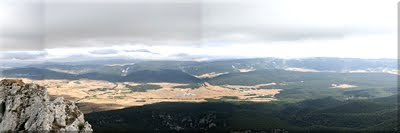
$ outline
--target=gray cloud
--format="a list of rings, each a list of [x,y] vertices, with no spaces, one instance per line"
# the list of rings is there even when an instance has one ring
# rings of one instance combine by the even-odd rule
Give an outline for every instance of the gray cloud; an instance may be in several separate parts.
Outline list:
[[[202,60],[217,59],[221,57],[210,56],[206,55],[193,55],[185,53],[179,53],[177,54],[171,55],[171,57],[176,59],[179,60],[189,60],[193,61],[194,60]]]
[[[125,50],[125,52],[137,52],[150,53],[154,53],[146,49],[135,49],[133,50]]]
[[[99,1],[58,1],[34,2],[28,2],[17,4],[17,10],[11,16],[15,17],[1,27],[0,42],[0,50],[6,51],[11,50],[39,50],[49,48],[80,47],[100,47],[114,45],[136,44],[153,45],[206,45],[221,44],[226,45],[232,43],[251,42],[294,41],[308,39],[333,39],[340,38],[355,34],[365,34],[386,32],[395,27],[371,23],[364,20],[352,19],[348,21],[342,18],[337,18],[337,22],[330,22],[331,18],[347,14],[323,14],[332,12],[331,8],[324,10],[324,4],[318,3],[306,6],[300,5],[294,9],[286,8],[292,4],[287,1],[279,2],[270,0],[264,1],[254,0],[242,2],[237,0],[216,2],[207,0],[178,1],[174,0],[140,0],[128,1],[120,0],[115,2]],[[362,15],[363,12],[353,13],[358,5],[349,5],[353,8],[345,12]],[[366,11],[363,15],[375,15],[368,18],[380,16]],[[367,4],[372,7],[383,6],[375,4]],[[302,13],[310,8],[316,11]],[[359,25],[359,23],[366,23],[372,25]]]
[[[204,39],[211,41],[215,41],[224,43],[231,42],[239,43],[242,42],[260,42],[281,41],[294,41],[312,39],[340,39],[347,36],[356,35],[360,35],[377,34],[395,32],[393,25],[391,26],[384,25],[384,20],[356,19],[359,15],[370,15],[369,10],[361,9],[365,12],[353,11],[357,9],[357,5],[346,5],[352,8],[344,10],[347,14],[337,11],[343,1],[338,1],[320,2],[311,0],[307,0],[298,5],[295,4],[291,1],[281,0],[283,1],[261,0],[239,1],[238,0],[219,2],[206,1],[203,5],[203,16],[202,14],[203,23],[202,34]],[[371,2],[364,6],[376,8],[386,6]],[[314,2],[311,5],[305,2]],[[377,18],[379,13],[374,13]]]
[[[147,53],[157,55],[161,54],[160,53],[151,51],[146,49],[135,49],[131,50],[125,50],[125,52],[132,53]]]
[[[191,57],[193,56],[186,53],[177,53],[179,54],[175,54],[171,56],[181,57],[188,58],[186,57]]]
[[[99,55],[105,55],[116,54],[119,52],[117,50],[111,49],[99,49],[101,50],[97,50],[89,51],[89,53]]]
[[[124,43],[142,43],[154,45],[161,45],[166,43],[166,41],[176,44],[187,42],[198,41],[201,37],[201,5],[198,0],[194,0],[186,2],[178,2],[174,0],[159,1],[153,0],[149,0],[155,2],[141,1],[136,0],[135,2],[120,2],[92,1],[80,2],[76,1],[72,2],[65,1],[27,2],[1,1],[4,3],[15,6],[15,10],[11,12],[14,17],[9,19],[6,26],[0,26],[2,33],[0,34],[1,50],[22,50],[71,47],[98,47]]]
[[[4,0],[0,2],[0,6],[3,5],[9,8],[0,7],[4,9],[2,11],[0,8],[0,12],[8,14],[6,18],[2,18],[0,14],[0,50],[5,51],[18,50],[16,51],[27,50],[29,51],[34,50],[42,50],[45,48],[44,37],[44,26],[43,4],[37,0],[27,1],[22,2],[22,1],[17,2],[17,1]]]
[[[44,51],[39,51],[35,52],[1,52],[0,54],[0,58],[3,59],[9,60],[13,59],[22,60],[26,60],[37,59],[42,58],[48,55],[48,53]]]
[[[50,44],[60,44],[67,46],[82,46],[82,43],[74,43],[88,41],[101,42],[93,44],[96,46],[103,45],[107,46],[111,42],[117,40],[124,40],[129,43],[137,43],[154,44],[159,45],[166,40],[172,41],[176,40],[180,42],[198,40],[201,38],[201,5],[198,3],[175,3],[167,2],[157,2],[111,3],[92,2],[90,3],[54,2],[46,4],[45,20],[46,24],[46,42]],[[87,46],[93,46],[89,43],[83,43]]]

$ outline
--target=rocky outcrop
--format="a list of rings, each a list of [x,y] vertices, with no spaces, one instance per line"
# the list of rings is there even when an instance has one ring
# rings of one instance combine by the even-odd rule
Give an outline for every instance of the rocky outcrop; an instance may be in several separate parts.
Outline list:
[[[84,115],[79,110],[75,104],[65,100],[61,97],[56,98],[55,100],[51,101],[46,88],[43,87],[36,84],[26,84],[19,80],[5,79],[0,82],[0,132],[14,131],[51,132],[91,132],[92,130],[90,124],[84,120]]]

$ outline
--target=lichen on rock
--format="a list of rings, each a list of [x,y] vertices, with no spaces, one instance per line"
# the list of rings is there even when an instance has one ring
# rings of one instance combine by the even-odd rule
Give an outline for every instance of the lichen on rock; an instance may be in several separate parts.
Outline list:
[[[85,121],[83,113],[79,111],[78,107],[73,103],[64,99],[63,97],[59,97],[52,101],[48,95],[47,89],[36,84],[26,84],[21,81],[23,80],[8,79],[0,80],[0,132],[5,132],[10,131],[14,132],[18,131],[39,132],[92,132],[91,125]]]

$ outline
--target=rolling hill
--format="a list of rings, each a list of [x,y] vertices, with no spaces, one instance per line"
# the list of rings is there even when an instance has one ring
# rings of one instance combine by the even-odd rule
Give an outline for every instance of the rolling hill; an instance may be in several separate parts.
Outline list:
[[[141,71],[136,71],[124,76],[112,74],[93,72],[81,74],[72,74],[37,68],[16,68],[14,69],[10,69],[2,71],[2,75],[5,77],[28,78],[39,80],[48,79],[60,79],[75,80],[82,79],[103,80],[113,82],[162,82],[185,83],[199,83],[200,79],[188,74],[178,70],[172,70],[164,69],[156,71],[145,70]]]

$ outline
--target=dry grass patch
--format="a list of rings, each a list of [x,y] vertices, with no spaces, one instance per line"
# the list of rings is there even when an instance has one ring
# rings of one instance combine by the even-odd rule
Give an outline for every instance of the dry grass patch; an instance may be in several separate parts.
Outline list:
[[[132,106],[139,106],[162,102],[206,102],[206,99],[217,99],[229,96],[233,96],[238,98],[237,101],[245,101],[266,102],[276,100],[274,96],[280,92],[280,89],[259,89],[260,86],[275,85],[275,83],[263,84],[252,86],[238,86],[232,85],[216,86],[206,83],[197,88],[177,88],[177,87],[189,84],[167,83],[166,82],[160,83],[145,83],[162,87],[158,89],[150,89],[143,92],[134,92],[126,86],[128,85],[132,86],[143,85],[143,83],[121,82],[114,83],[106,81],[81,79],[82,80],[40,80],[22,79],[26,83],[35,83],[47,87],[49,95],[54,96],[62,96],[71,101],[81,104],[80,108],[83,112],[87,113],[95,111],[99,111],[119,109]]]
[[[290,71],[305,72],[320,72],[320,71],[313,69],[300,68],[292,67],[288,67],[290,68],[286,68],[285,70]]]
[[[263,86],[269,86],[276,85],[276,83],[269,83],[267,84],[260,84],[252,86],[248,86],[236,85],[223,85],[223,87],[235,89],[258,89]]]
[[[341,89],[352,88],[356,87],[358,86],[347,84],[331,84],[332,87],[330,88],[343,88]]]
[[[228,72],[221,73],[211,72],[212,73],[208,73],[200,75],[199,76],[195,75],[194,76],[198,78],[213,78],[224,74],[228,74]]]

